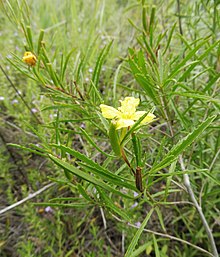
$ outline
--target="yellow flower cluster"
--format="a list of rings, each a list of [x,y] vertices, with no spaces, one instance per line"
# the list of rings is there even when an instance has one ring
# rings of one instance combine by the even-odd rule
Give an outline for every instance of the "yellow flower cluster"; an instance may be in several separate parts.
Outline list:
[[[129,97],[125,97],[124,101],[120,100],[121,105],[117,110],[113,107],[107,105],[101,104],[100,106],[103,117],[113,120],[112,122],[115,124],[116,129],[120,129],[122,128],[131,126],[139,119],[145,114],[148,112],[144,111],[136,111],[136,107],[138,106],[140,102],[140,98]],[[149,123],[153,121],[154,120],[156,116],[152,113],[149,112],[146,117],[142,120],[141,124]]]
[[[37,59],[35,55],[31,52],[25,52],[23,58],[23,62],[24,62],[30,66],[35,66],[37,61]]]

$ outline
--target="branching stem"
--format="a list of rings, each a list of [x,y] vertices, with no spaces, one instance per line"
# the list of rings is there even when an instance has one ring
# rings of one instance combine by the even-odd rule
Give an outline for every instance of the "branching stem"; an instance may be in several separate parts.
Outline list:
[[[174,240],[182,243],[185,244],[189,245],[194,248],[204,253],[205,253],[210,256],[215,257],[215,256],[206,250],[185,240],[182,239],[168,234],[162,233],[148,229],[144,229],[143,231],[166,238],[169,238],[170,240]],[[137,229],[139,229],[140,228],[136,225],[129,223],[127,223],[116,216],[114,215],[112,216],[118,221],[124,223],[126,223],[128,226],[133,227]]]

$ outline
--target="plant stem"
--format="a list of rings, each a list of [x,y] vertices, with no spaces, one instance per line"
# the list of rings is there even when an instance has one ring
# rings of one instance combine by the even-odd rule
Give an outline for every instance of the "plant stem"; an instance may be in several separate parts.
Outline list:
[[[208,224],[201,207],[195,197],[195,195],[192,189],[188,173],[183,175],[184,181],[184,185],[186,186],[188,193],[198,212],[202,221],[203,225],[205,229],[210,242],[213,256],[217,257],[219,256],[218,253],[214,238],[211,230]],[[183,160],[182,155],[180,155],[179,160],[182,170],[184,171],[186,170],[185,167]]]
[[[47,185],[35,192],[30,194],[25,198],[5,208],[1,210],[0,211],[0,215],[2,215],[4,213],[13,209],[27,201],[28,201],[33,198],[34,198],[38,195],[42,193],[44,191],[55,185],[57,183],[52,182],[54,183],[51,183]]]
[[[215,256],[206,250],[185,240],[171,235],[162,233],[148,229],[144,229],[143,231],[166,238],[170,238],[168,239],[176,241],[183,243],[184,244],[186,244],[204,253],[205,253],[210,256],[214,257]],[[140,228],[136,225],[129,223],[127,223],[119,218],[113,214],[112,216],[118,221],[124,223],[126,223],[126,225],[134,228],[138,229]]]
[[[217,249],[213,235],[211,230],[207,222],[201,207],[195,197],[195,195],[191,186],[189,175],[185,173],[184,175],[183,173],[184,184],[186,188],[191,200],[196,208],[199,214],[202,221],[204,227],[206,231],[209,241],[211,245],[212,253],[214,257],[219,257]],[[186,170],[185,167],[183,160],[182,155],[179,156],[179,161],[183,172],[184,171]],[[172,126],[169,126],[171,134],[172,135],[174,135],[174,132]],[[165,109],[166,111],[166,107],[165,105]]]
[[[128,166],[132,172],[135,177],[135,175],[136,173],[132,167],[128,159],[127,158],[123,148],[121,148],[121,151],[122,157],[125,162]]]
[[[181,35],[183,36],[182,21],[181,22],[180,8],[180,0],[177,0],[177,8],[178,16],[179,30]]]

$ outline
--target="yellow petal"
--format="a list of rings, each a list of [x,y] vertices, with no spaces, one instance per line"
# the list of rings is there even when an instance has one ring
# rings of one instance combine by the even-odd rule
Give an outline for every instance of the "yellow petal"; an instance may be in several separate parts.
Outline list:
[[[108,119],[113,119],[119,117],[120,113],[118,110],[113,107],[107,105],[101,104],[100,106],[103,117],[107,118]]]
[[[140,101],[139,98],[129,97],[125,97],[125,99],[123,101],[121,100],[120,99],[121,105],[122,106],[117,109],[123,113],[128,114],[132,115],[131,114],[135,113],[136,109],[136,108],[139,104]]]
[[[145,113],[146,115],[146,111],[138,111],[134,113],[133,119],[136,120],[140,119]]]
[[[156,117],[153,113],[148,113],[148,114],[141,123],[149,123],[153,121]]]
[[[118,121],[117,119],[116,126],[116,130],[120,129],[124,127],[128,127],[133,125],[135,122],[133,120],[129,119],[119,119]]]

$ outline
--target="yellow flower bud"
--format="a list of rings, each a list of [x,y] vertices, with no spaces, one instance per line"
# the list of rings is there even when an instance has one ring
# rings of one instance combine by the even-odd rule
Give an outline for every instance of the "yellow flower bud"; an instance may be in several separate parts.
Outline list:
[[[37,59],[35,55],[31,52],[25,52],[23,58],[23,62],[24,62],[30,66],[35,66],[37,61]]]

